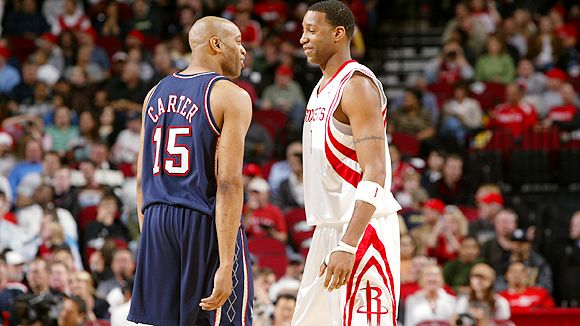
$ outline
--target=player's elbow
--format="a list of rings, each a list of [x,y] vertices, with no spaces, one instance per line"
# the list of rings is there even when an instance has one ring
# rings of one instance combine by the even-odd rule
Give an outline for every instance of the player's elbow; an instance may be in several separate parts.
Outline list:
[[[231,177],[219,177],[217,180],[217,184],[218,192],[226,193],[230,194],[235,193],[243,193],[243,181],[241,176],[233,176]]]

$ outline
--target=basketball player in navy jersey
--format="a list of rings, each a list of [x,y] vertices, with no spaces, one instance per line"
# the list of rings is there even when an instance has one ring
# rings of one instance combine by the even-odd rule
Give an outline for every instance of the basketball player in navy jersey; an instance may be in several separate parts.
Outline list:
[[[165,77],[147,95],[143,108],[143,124],[137,176],[139,221],[142,230],[133,295],[128,320],[139,323],[158,325],[252,325],[251,310],[253,293],[246,240],[241,227],[241,214],[243,199],[242,168],[244,141],[251,119],[252,108],[249,95],[226,78],[240,76],[245,54],[239,29],[230,21],[216,17],[205,17],[195,22],[189,33],[189,41],[192,51],[192,58],[187,70]]]

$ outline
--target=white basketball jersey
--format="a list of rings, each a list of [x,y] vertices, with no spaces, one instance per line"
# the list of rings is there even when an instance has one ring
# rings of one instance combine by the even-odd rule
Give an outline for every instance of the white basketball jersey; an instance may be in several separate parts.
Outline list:
[[[362,177],[362,171],[357,159],[351,127],[336,120],[333,115],[340,102],[344,86],[355,72],[359,72],[371,78],[380,92],[383,121],[386,127],[387,100],[380,82],[372,72],[366,67],[353,60],[349,60],[344,63],[330,80],[323,87],[321,79],[314,89],[307,105],[303,131],[304,192],[307,221],[309,225],[346,223],[350,221],[354,209],[356,188]],[[386,216],[401,209],[390,191],[392,175],[391,168],[391,163],[385,129],[386,180],[384,184],[385,192],[385,197],[380,206],[375,210],[374,216]]]

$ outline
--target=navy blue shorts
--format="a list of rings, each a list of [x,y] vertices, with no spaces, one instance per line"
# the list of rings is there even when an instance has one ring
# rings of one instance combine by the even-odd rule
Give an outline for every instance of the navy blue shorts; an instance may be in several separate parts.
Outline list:
[[[169,325],[191,326],[214,325],[252,325],[253,284],[247,242],[241,226],[236,243],[233,279],[234,289],[230,297],[222,307],[215,311],[204,311],[198,306],[202,298],[209,297],[213,289],[214,275],[219,265],[218,243],[214,218],[187,208],[161,204],[148,207],[145,211],[136,270],[134,287],[128,320],[139,323],[164,326]]]

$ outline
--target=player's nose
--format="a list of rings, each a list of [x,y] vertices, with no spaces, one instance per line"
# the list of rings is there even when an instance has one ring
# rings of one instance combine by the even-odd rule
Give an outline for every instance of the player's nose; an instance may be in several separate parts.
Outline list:
[[[300,40],[300,42],[302,45],[308,42],[308,40],[305,33],[302,33]]]

